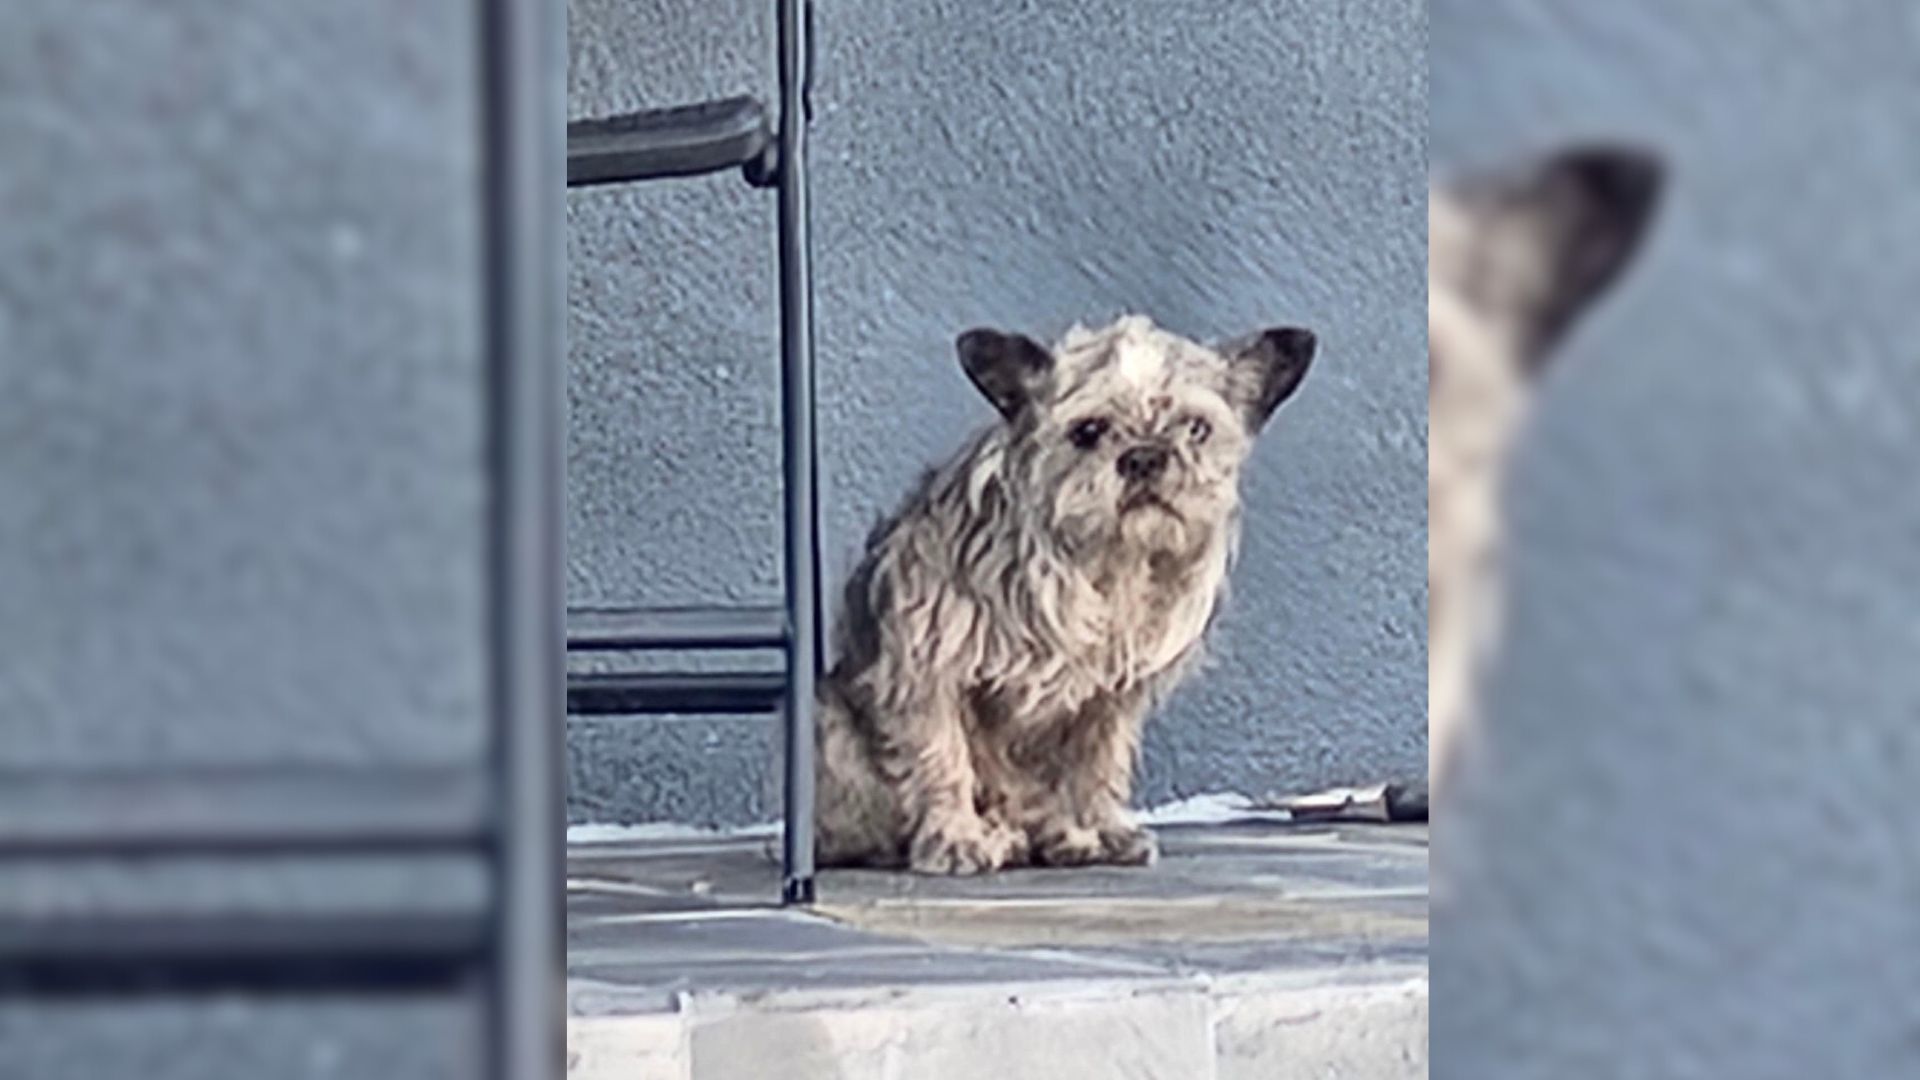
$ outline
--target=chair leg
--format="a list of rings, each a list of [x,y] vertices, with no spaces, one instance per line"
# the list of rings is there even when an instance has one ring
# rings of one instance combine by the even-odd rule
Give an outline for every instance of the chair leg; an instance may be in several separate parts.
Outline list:
[[[780,102],[777,183],[784,447],[786,582],[789,641],[787,694],[784,711],[784,776],[783,903],[808,905],[815,897],[813,825],[815,784],[814,701],[820,651],[818,560],[817,464],[806,164],[809,5],[802,0],[778,0]]]

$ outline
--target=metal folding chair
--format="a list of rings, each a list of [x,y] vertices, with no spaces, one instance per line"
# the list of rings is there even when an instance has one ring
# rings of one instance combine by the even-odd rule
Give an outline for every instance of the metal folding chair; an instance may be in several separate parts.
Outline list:
[[[781,332],[785,599],[780,608],[568,610],[567,648],[571,652],[781,649],[785,657],[785,671],[570,673],[567,680],[568,715],[780,713],[784,719],[784,778],[783,903],[806,904],[814,900],[812,823],[814,786],[813,695],[821,660],[814,390],[806,164],[811,5],[801,0],[777,0],[779,104],[773,122],[759,101],[744,97],[571,123],[567,132],[567,183],[570,188],[740,170],[749,184],[775,190],[778,209],[777,241]]]

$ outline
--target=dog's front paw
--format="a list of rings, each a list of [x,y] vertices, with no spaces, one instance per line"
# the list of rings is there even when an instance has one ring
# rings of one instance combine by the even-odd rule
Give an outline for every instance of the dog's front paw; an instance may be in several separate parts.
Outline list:
[[[1012,861],[1017,848],[1024,848],[1023,838],[1004,826],[993,826],[976,818],[957,819],[923,827],[915,836],[910,848],[909,863],[911,869],[920,873],[942,875],[972,875],[996,870]]]
[[[1092,827],[1075,824],[1056,824],[1042,830],[1036,838],[1034,860],[1042,865],[1065,867],[1104,864],[1144,866],[1154,862],[1158,855],[1158,843],[1150,832],[1130,823],[1117,821]]]
[[[1074,824],[1054,826],[1041,831],[1034,844],[1034,859],[1041,865],[1057,867],[1085,866],[1105,861],[1105,854],[1100,836],[1096,831]]]
[[[1151,832],[1137,825],[1118,823],[1102,827],[1098,832],[1099,842],[1106,862],[1122,865],[1146,866],[1156,862],[1159,853],[1157,841]]]
[[[1000,864],[1002,868],[1027,866],[1032,860],[1031,847],[1029,837],[1023,829],[989,816],[982,818],[991,845],[1005,853]]]

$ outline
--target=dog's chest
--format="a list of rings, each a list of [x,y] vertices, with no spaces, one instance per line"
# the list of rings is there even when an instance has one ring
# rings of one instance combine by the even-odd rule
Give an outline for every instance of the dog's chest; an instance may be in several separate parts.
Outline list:
[[[1092,666],[1106,675],[1112,689],[1123,689],[1149,680],[1175,665],[1203,635],[1217,598],[1220,579],[1208,556],[1191,565],[1173,569],[1142,563],[1108,568],[1094,579],[1094,591],[1103,607],[1103,632],[1089,639]]]

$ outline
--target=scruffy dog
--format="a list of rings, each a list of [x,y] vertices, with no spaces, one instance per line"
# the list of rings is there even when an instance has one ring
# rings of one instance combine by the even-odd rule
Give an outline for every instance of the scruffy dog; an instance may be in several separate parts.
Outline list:
[[[1500,604],[1500,492],[1510,454],[1538,378],[1565,333],[1615,279],[1637,249],[1658,201],[1664,171],[1653,156],[1632,147],[1573,146],[1505,170],[1446,181],[1429,188],[1429,256],[1430,431],[1429,446],[1429,764],[1431,789],[1440,791],[1473,722],[1476,675],[1496,639]]]
[[[1127,813],[1132,769],[1145,715],[1196,656],[1237,546],[1238,475],[1257,432],[1304,378],[1316,338],[1303,328],[1274,328],[1215,350],[1165,332],[1139,316],[1094,331],[1076,327],[1052,350],[1019,334],[976,328],[956,343],[964,372],[1001,415],[951,460],[929,472],[897,513],[877,526],[847,587],[834,645],[836,661],[820,692],[818,846],[824,864],[898,866],[935,874],[975,874],[1010,865],[1146,864],[1156,856],[1156,843]]]

